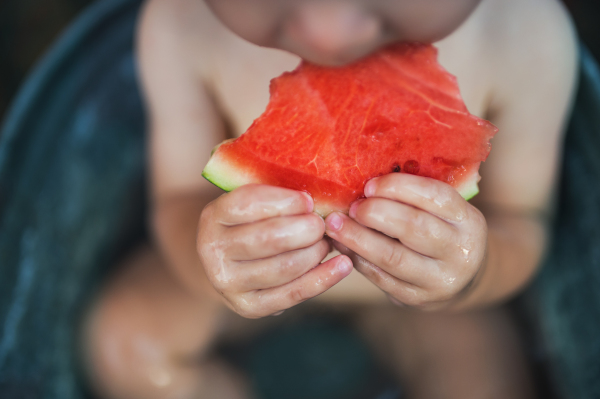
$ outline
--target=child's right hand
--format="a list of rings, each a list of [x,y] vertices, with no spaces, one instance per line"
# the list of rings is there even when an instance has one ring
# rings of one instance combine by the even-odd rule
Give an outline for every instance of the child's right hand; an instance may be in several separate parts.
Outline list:
[[[325,226],[322,218],[313,213],[313,202],[309,195],[297,191],[265,185],[246,185],[222,196],[206,206],[201,215],[197,244],[198,252],[209,281],[224,299],[228,306],[243,317],[256,318],[275,314],[322,293],[351,273],[352,263],[347,256],[341,255],[320,264],[331,249],[329,242],[324,238]]]

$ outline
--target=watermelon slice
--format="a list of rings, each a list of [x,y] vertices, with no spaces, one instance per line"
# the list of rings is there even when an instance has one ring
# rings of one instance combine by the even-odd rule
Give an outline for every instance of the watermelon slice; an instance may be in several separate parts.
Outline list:
[[[437,50],[432,45],[405,43],[389,46],[355,63],[342,67],[323,67],[303,61],[297,69],[272,80],[270,88],[271,98],[266,110],[239,139],[225,141],[215,149],[203,172],[205,178],[228,192],[248,183],[270,184],[308,192],[314,199],[316,212],[323,216],[333,211],[347,212],[351,203],[362,196],[365,183],[371,178],[393,172],[409,173],[432,178],[448,183],[457,189],[464,198],[469,199],[478,192],[479,164],[487,158],[491,147],[489,141],[498,130],[491,123],[471,115],[462,101],[456,79],[437,63]]]

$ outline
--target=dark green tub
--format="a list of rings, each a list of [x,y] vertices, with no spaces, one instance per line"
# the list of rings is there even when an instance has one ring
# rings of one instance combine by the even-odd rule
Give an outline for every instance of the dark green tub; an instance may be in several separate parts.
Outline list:
[[[77,327],[82,311],[113,261],[145,237],[145,118],[137,84],[132,39],[140,4],[138,0],[99,0],[79,18],[48,53],[20,91],[0,131],[0,399],[33,398],[70,399],[90,397],[80,377],[80,367],[77,361]],[[558,216],[547,264],[526,297],[539,333],[534,339],[544,343],[543,350],[551,370],[552,388],[570,398],[600,398],[600,75],[588,52],[582,51],[581,84],[566,143]],[[268,385],[271,377],[283,367],[269,371],[265,354],[273,350],[275,358],[287,344],[295,354],[298,341],[311,334],[319,336],[315,344],[348,340],[360,347],[353,336],[339,331],[337,325],[321,324],[305,326],[305,335],[290,330],[271,341],[279,343],[277,349],[260,340],[245,361],[261,381],[263,394],[274,395],[280,387]],[[352,355],[357,359],[349,372],[357,382],[370,361],[360,348]],[[330,397],[344,397],[349,391],[343,388]],[[310,382],[294,387],[306,390],[310,398]],[[348,356],[329,344],[325,345],[344,358]],[[397,397],[392,390],[378,397]]]

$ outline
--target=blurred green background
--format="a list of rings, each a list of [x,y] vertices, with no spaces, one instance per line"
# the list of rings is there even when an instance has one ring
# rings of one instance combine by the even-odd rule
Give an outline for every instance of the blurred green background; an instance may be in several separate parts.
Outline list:
[[[65,26],[86,6],[93,0],[0,0],[0,122],[2,119],[7,107],[27,73],[48,47],[57,37]],[[599,60],[600,56],[600,0],[564,0],[574,17],[583,41],[587,44]]]

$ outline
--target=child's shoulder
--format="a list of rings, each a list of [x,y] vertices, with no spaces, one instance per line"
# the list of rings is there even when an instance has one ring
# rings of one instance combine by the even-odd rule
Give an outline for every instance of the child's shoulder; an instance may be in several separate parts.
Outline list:
[[[494,94],[492,101],[496,103],[497,108],[520,108],[518,113],[529,112],[534,116],[541,118],[545,115],[536,115],[535,107],[530,108],[531,101],[538,101],[547,104],[546,110],[554,108],[564,110],[573,92],[576,80],[577,70],[578,48],[575,30],[567,11],[559,0],[484,0],[482,4],[486,6],[482,20],[485,27],[483,37],[485,41],[487,67],[491,73]]]
[[[490,117],[491,107],[509,104],[518,106],[518,102],[513,101],[525,90],[537,90],[549,80],[561,79],[565,86],[559,92],[568,97],[569,87],[573,85],[576,68],[577,49],[575,33],[567,12],[558,0],[483,0],[471,16],[459,29],[443,40],[436,44],[440,51],[440,62],[452,73],[456,75],[465,101],[471,112],[483,117]]]
[[[562,3],[558,0],[483,0],[482,5],[481,21],[485,33],[483,37],[491,54],[498,55],[494,61],[502,63],[509,63],[513,60],[530,59],[542,62],[546,60],[557,59],[566,59],[570,54],[565,52],[575,51],[576,43],[576,37],[575,30],[567,11]]]
[[[196,65],[201,58],[197,54],[204,54],[206,59],[206,49],[212,45],[218,45],[223,35],[221,26],[216,20],[209,9],[203,1],[193,0],[147,0],[141,13],[138,31],[138,39],[139,45],[149,49],[153,53],[164,55],[168,53]]]
[[[298,63],[298,57],[286,52],[257,46],[240,38],[223,25],[202,0],[149,0],[144,8],[138,30],[139,59],[142,65],[142,70],[149,79],[164,79],[164,75],[184,68],[187,77],[204,86],[233,130],[234,135],[240,135],[265,108],[269,97],[268,87],[270,79],[286,70],[293,69]]]
[[[576,84],[578,57],[576,33],[567,11],[559,0],[483,0],[476,19],[480,60],[476,60],[487,84],[486,115],[501,131],[493,139],[493,151],[480,170],[482,177],[478,201],[510,209],[547,210],[558,163],[565,121],[568,115]]]

